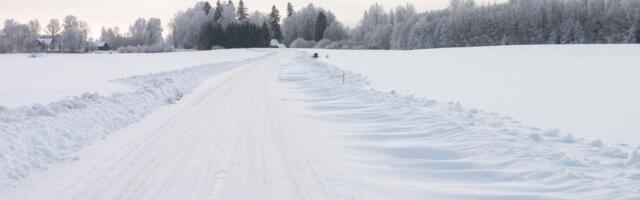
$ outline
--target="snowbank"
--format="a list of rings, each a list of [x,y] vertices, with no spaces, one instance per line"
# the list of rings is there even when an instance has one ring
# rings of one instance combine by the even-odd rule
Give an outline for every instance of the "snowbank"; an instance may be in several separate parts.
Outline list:
[[[559,128],[578,137],[591,138],[601,138],[606,142],[636,145],[640,144],[640,100],[640,81],[637,77],[640,71],[636,63],[640,63],[640,56],[636,56],[640,49],[640,45],[564,45],[562,46],[525,46],[462,48],[404,51],[350,51],[312,50],[322,54],[320,61],[337,66],[343,69],[365,74],[378,89],[395,90],[401,93],[413,94],[445,102],[460,102],[468,107],[497,112],[511,116],[529,125],[548,128]]]
[[[195,87],[207,78],[252,61],[248,59],[243,61],[203,65],[174,71],[135,76],[114,81],[133,87],[133,91],[120,92],[105,96],[94,93],[88,93],[46,105],[37,104],[32,106],[15,108],[0,107],[0,183],[6,183],[10,180],[20,179],[35,169],[43,169],[52,163],[75,159],[73,153],[95,140],[106,136],[113,131],[127,126],[141,119],[155,110],[162,106],[177,103],[185,94],[189,94]]]
[[[295,84],[310,97],[305,102],[312,102],[311,112],[315,116],[349,126],[356,126],[355,130],[344,134],[353,140],[347,148],[365,152],[351,160],[361,171],[364,177],[353,181],[368,186],[377,186],[393,196],[374,196],[369,198],[383,199],[388,198],[421,199],[426,195],[436,199],[640,199],[640,147],[603,144],[600,140],[591,141],[575,138],[571,135],[556,129],[546,130],[527,126],[509,117],[494,113],[465,108],[459,103],[442,103],[432,100],[379,89],[364,75],[342,70],[338,67],[313,61],[306,54],[300,56],[297,62],[284,68],[280,80]]]

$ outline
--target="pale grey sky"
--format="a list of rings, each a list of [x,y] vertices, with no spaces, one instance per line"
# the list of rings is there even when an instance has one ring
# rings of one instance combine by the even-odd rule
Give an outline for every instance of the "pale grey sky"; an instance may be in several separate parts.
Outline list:
[[[46,24],[52,18],[57,18],[61,20],[65,16],[71,14],[75,15],[80,19],[89,23],[94,37],[99,35],[101,27],[108,27],[119,26],[123,31],[139,17],[149,18],[156,17],[161,19],[165,27],[176,12],[188,8],[203,0],[0,0],[0,20],[15,19],[23,23],[33,19],[38,19],[42,24]],[[350,26],[356,25],[364,10],[374,3],[378,3],[384,6],[387,10],[394,7],[408,3],[415,5],[418,11],[422,11],[445,8],[448,4],[449,0],[350,0],[244,0],[251,12],[257,10],[267,12],[274,3],[283,13],[287,2],[291,2],[296,9],[305,6],[312,1],[315,5],[331,10],[336,14],[339,20]],[[476,2],[502,2],[507,0],[476,0]]]

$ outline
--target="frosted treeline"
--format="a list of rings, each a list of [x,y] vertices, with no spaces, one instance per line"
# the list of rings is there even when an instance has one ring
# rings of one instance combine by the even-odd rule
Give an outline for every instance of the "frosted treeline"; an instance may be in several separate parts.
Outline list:
[[[286,16],[274,5],[269,13],[254,12],[241,0],[236,3],[229,0],[223,3],[219,1],[213,4],[207,1],[199,2],[193,7],[177,13],[169,24],[170,32],[165,42],[162,36],[162,24],[159,19],[137,19],[125,34],[117,28],[102,29],[100,40],[107,42],[112,48],[129,47],[121,52],[141,52],[173,49],[161,44],[166,42],[176,48],[203,49],[262,47],[270,46],[270,39],[276,39],[292,48],[369,49],[394,49],[398,50],[499,45],[550,44],[640,43],[640,0],[513,0],[499,4],[477,4],[472,0],[452,0],[447,8],[419,13],[410,3],[387,11],[377,3],[366,9],[360,23],[352,28],[345,27],[330,10],[310,4],[297,10],[291,3],[286,5]],[[5,21],[0,34],[0,53],[15,52],[31,52],[39,48],[34,41],[39,37],[47,37],[53,40],[48,49],[70,52],[83,52],[91,48],[89,25],[73,16],[68,16],[61,22],[53,18],[44,28],[36,19],[24,24],[10,19]]]
[[[420,49],[450,47],[458,47],[502,45],[543,44],[589,44],[612,43],[640,43],[640,1],[636,0],[514,0],[501,4],[489,4],[479,5],[470,0],[452,0],[447,9],[418,13],[412,5],[401,6],[387,12],[380,6],[376,4],[367,9],[359,25],[350,31],[350,38],[326,46],[326,48],[376,49]]]
[[[148,18],[150,19],[139,18],[129,27],[129,31],[126,33],[121,33],[119,27],[107,28],[102,27],[100,40],[106,42],[114,49],[119,49],[122,47],[129,47],[129,49],[136,47],[139,49],[146,48],[152,46],[161,46],[164,41],[162,33],[163,31],[161,19],[155,18]]]
[[[8,19],[4,21],[2,30],[0,30],[0,53],[28,52],[32,52],[39,48],[36,41],[39,37],[46,36],[51,39],[51,44],[46,47],[47,49],[56,50],[67,52],[79,52],[88,51],[91,46],[91,42],[89,38],[90,30],[89,25],[85,22],[72,15],[64,17],[62,23],[57,19],[51,19],[47,25],[43,27],[38,20],[32,20],[25,24],[12,19]]]
[[[70,14],[64,18],[62,22],[57,19],[52,19],[43,27],[38,20],[32,20],[25,24],[12,19],[5,20],[0,31],[0,53],[34,52],[39,51],[52,51],[72,53],[85,52],[91,51],[97,48],[94,43],[96,40],[90,38],[91,30],[89,24]],[[168,51],[172,49],[165,47],[162,33],[163,29],[160,19],[154,18],[147,19],[140,18],[131,25],[127,33],[121,33],[119,28],[102,28],[100,41],[106,42],[113,49],[130,46],[129,50],[138,49],[143,52],[156,51]]]
[[[214,4],[207,2],[199,2],[195,6],[184,11],[178,12],[170,23],[171,34],[168,37],[168,42],[178,48],[198,49],[203,50],[226,48],[268,47],[272,38],[281,40],[282,36],[280,25],[281,18],[280,13],[276,6],[273,6],[269,14],[262,13],[258,11],[254,11],[250,14],[249,7],[241,0],[236,3],[230,0],[225,2],[218,1]]]
[[[286,15],[283,20],[279,10],[276,5],[272,6],[270,13],[262,13],[258,11],[249,11],[249,6],[242,1],[238,1],[237,5],[232,1],[223,2],[218,1],[214,5],[207,2],[201,2],[186,10],[178,12],[170,23],[171,32],[167,40],[177,48],[188,48],[207,49],[247,47],[262,47],[269,46],[270,39],[275,39],[288,45],[292,44],[294,40],[301,38],[315,44],[314,40],[320,41],[325,40],[336,41],[348,39],[348,32],[344,25],[338,21],[331,11],[310,4],[296,11],[291,3],[286,5]]]

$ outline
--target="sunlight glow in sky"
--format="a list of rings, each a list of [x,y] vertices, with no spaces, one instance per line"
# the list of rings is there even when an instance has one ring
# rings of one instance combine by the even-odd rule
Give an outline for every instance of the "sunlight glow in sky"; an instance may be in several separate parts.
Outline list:
[[[0,20],[13,19],[25,23],[32,19],[38,19],[44,27],[52,17],[61,20],[67,15],[72,14],[84,21],[88,22],[92,29],[92,36],[98,37],[101,27],[112,27],[117,26],[126,31],[134,20],[140,17],[148,18],[156,17],[161,19],[165,27],[176,12],[183,10],[202,0],[0,0]],[[445,8],[450,0],[414,0],[408,1],[386,0],[292,0],[244,0],[250,12],[257,10],[265,12],[270,10],[271,6],[275,4],[284,14],[287,2],[291,2],[296,9],[305,6],[312,1],[316,5],[331,10],[336,14],[339,20],[349,26],[353,26],[357,24],[365,9],[375,2],[383,5],[387,10],[408,3],[414,4],[419,12],[430,10]],[[507,0],[476,0],[476,2],[502,2]]]

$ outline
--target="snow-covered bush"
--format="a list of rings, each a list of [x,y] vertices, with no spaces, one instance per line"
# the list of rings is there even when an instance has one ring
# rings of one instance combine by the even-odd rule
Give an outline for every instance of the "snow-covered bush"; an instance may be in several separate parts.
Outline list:
[[[365,47],[359,43],[347,40],[343,40],[339,41],[336,41],[324,47],[326,49],[364,49]]]
[[[154,53],[171,52],[176,51],[174,47],[168,44],[164,43],[160,43],[150,46],[132,46],[122,47],[118,48],[118,52],[121,53]]]
[[[212,50],[218,50],[225,49],[225,47],[224,46],[216,45],[212,47]]]
[[[320,41],[315,44],[313,48],[321,49],[326,47],[328,45],[334,42],[328,39],[324,39]]]
[[[309,41],[302,38],[298,38],[291,43],[290,48],[313,48],[316,44],[316,42],[314,41]]]

